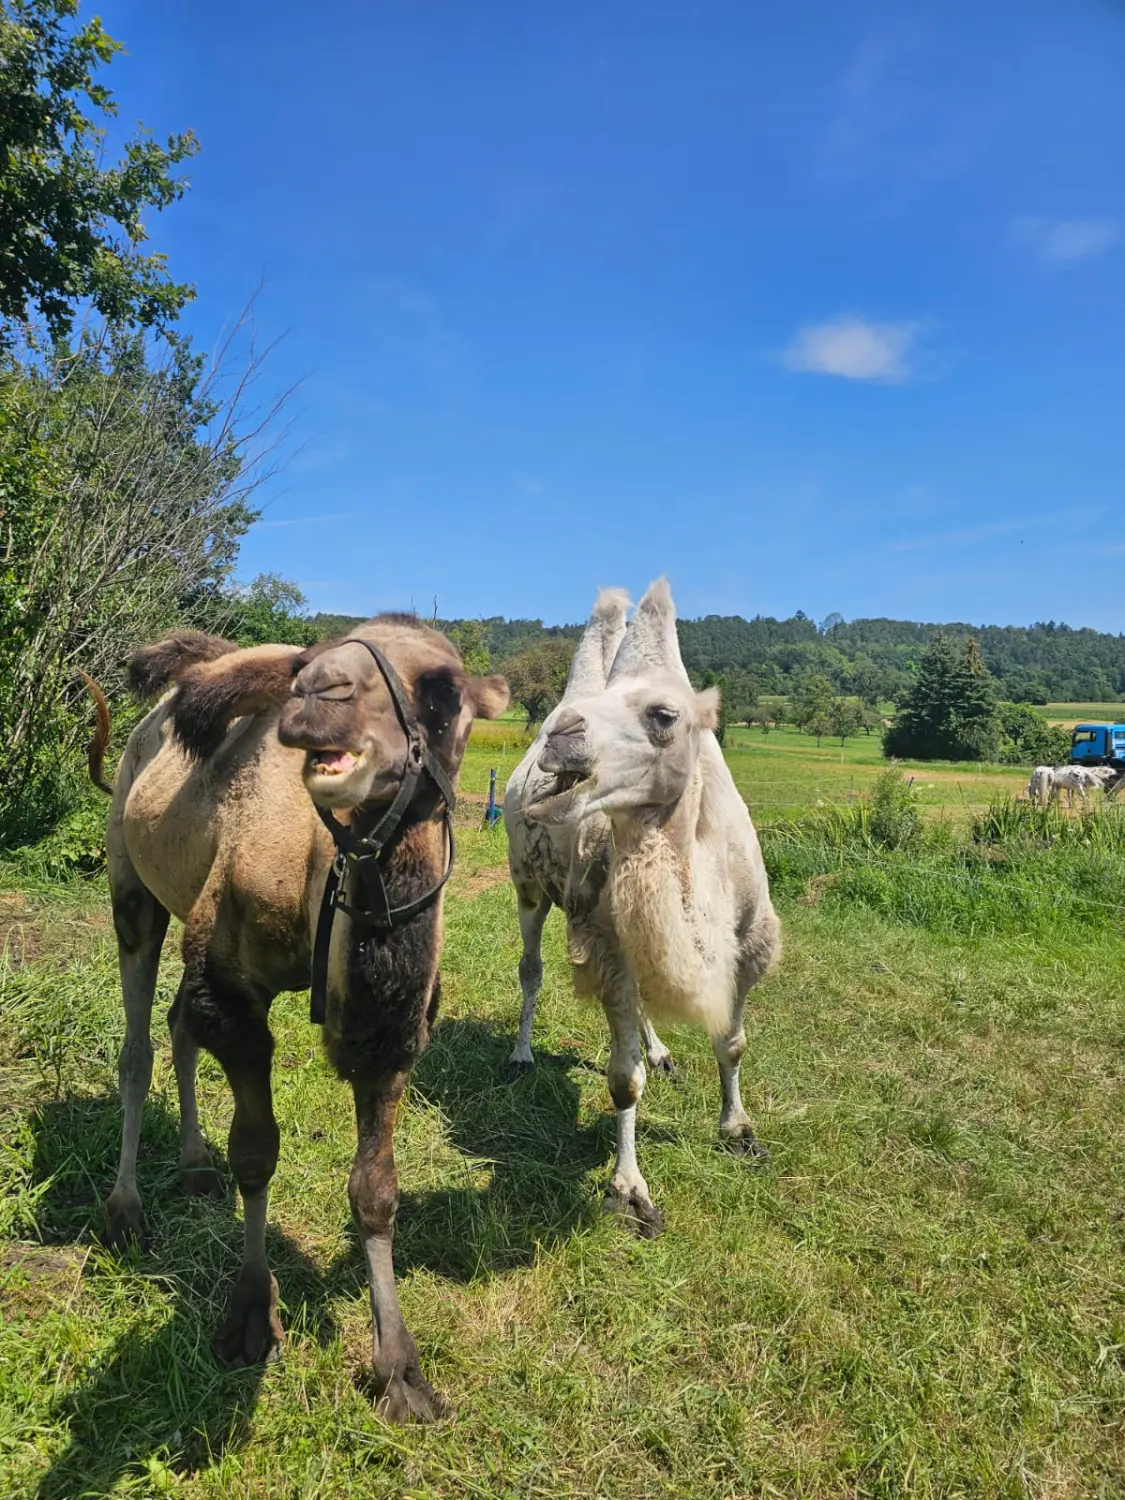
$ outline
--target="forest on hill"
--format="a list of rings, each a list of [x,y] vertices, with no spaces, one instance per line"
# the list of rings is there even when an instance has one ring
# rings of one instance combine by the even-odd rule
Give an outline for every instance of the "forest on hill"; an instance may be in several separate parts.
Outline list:
[[[682,652],[687,671],[699,683],[709,674],[724,677],[735,694],[750,699],[765,694],[790,694],[815,675],[826,677],[838,693],[898,703],[915,679],[925,649],[939,632],[960,648],[971,638],[977,639],[982,660],[1005,700],[1038,704],[1062,701],[1111,701],[1125,697],[1125,634],[1108,634],[1051,621],[1024,626],[971,625],[963,622],[917,622],[875,618],[847,621],[835,614],[818,624],[800,611],[789,619],[712,615],[677,622]],[[508,619],[497,615],[477,621],[439,620],[437,624],[462,639],[466,632],[486,650],[491,666],[498,666],[544,641],[578,639],[582,624],[546,626],[540,619]],[[309,622],[316,639],[342,633],[359,622],[359,617],[317,614]]]

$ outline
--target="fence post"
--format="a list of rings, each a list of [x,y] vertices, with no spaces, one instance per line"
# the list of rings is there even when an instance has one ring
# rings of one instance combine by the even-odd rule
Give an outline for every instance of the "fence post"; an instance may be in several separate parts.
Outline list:
[[[492,828],[502,815],[496,803],[496,788],[497,772],[496,768],[490,768],[490,774],[489,795],[486,815],[487,827]]]

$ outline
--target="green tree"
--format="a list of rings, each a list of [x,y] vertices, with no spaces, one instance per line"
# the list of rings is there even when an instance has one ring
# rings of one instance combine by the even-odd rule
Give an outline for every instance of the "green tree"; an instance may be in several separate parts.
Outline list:
[[[831,732],[830,720],[836,696],[832,683],[824,674],[813,674],[802,683],[792,698],[793,721],[798,727],[817,735],[818,743],[824,734]],[[822,726],[818,729],[814,724]]]
[[[855,657],[850,673],[853,691],[863,705],[875,710],[884,694],[886,674],[868,655],[861,653]]]
[[[1052,726],[1027,703],[1000,702],[997,706],[997,717],[1000,739],[999,758],[1003,763],[1021,765],[1058,764],[1068,759],[1071,733],[1061,726]]]
[[[949,637],[939,630],[922,657],[917,678],[884,741],[884,753],[890,757],[926,759],[980,760],[996,753],[997,732],[994,689],[974,638],[969,638],[960,653]]]
[[[150,360],[141,333],[86,335],[76,349],[27,362],[0,353],[0,842],[33,834],[67,805],[76,747],[90,735],[90,704],[74,672],[85,668],[113,693],[132,649],[180,622],[222,629],[227,584],[242,536],[256,515],[249,502],[261,474],[246,451],[253,435],[240,430],[254,367],[225,389],[180,339],[164,343],[159,360]]]
[[[826,709],[819,709],[806,718],[802,726],[806,732],[815,735],[817,746],[820,747],[824,736],[835,732],[834,727],[834,705]]]
[[[829,718],[831,735],[839,738],[842,748],[846,739],[857,732],[861,725],[861,711],[859,706],[852,698],[840,697],[835,701]]]
[[[953,717],[953,727],[959,746],[965,752],[959,758],[976,760],[994,758],[998,748],[998,730],[994,681],[982,661],[978,640],[971,636],[965,643],[955,680],[957,694]]]
[[[184,194],[186,184],[172,169],[195,153],[198,144],[190,133],[171,135],[162,146],[143,132],[130,139],[120,162],[105,162],[105,124],[118,113],[112,94],[94,75],[122,49],[96,18],[76,27],[77,0],[0,0],[0,320],[9,327],[39,316],[56,339],[70,332],[76,304],[85,299],[110,322],[165,327],[193,293],[168,279],[163,255],[144,252],[143,210],[164,208]]]
[[[233,590],[228,598],[229,623],[223,622],[224,632],[241,645],[275,644],[309,645],[318,639],[315,627],[306,612],[307,600],[297,585],[272,572],[258,574],[249,586]]]
[[[709,670],[703,675],[702,688],[715,687],[719,689],[719,700],[718,719],[715,731],[716,738],[720,746],[724,746],[729,719],[729,682],[725,675]]]
[[[491,655],[488,645],[487,625],[483,620],[463,620],[450,623],[445,629],[446,636],[458,650],[466,668],[473,676],[485,676],[491,671]]]
[[[528,725],[541,721],[559,701],[565,686],[575,647],[574,641],[547,638],[503,663],[500,669],[508,680],[512,700],[525,710]]]

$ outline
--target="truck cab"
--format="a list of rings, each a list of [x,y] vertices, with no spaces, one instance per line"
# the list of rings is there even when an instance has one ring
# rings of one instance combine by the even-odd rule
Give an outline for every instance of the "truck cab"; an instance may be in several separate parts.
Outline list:
[[[1091,766],[1109,765],[1125,771],[1125,723],[1080,723],[1074,728],[1070,753],[1070,763]]]

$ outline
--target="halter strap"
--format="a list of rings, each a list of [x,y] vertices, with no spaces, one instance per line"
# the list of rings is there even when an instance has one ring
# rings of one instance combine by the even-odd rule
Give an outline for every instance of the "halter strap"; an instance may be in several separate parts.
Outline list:
[[[377,647],[365,640],[350,638],[340,644],[360,644],[370,653],[384,679],[407,743],[403,778],[389,808],[371,832],[359,837],[333,816],[331,811],[314,803],[318,815],[332,837],[337,851],[326,881],[315,933],[310,996],[310,1022],[322,1025],[326,1019],[328,964],[334,913],[341,909],[356,922],[384,934],[405,925],[432,905],[451,876],[455,858],[453,819],[456,798],[449,776],[430,751],[404,687],[392,663]],[[387,844],[397,830],[424,773],[430,778],[445,805],[444,823],[448,853],[445,871],[438,883],[415,899],[396,907],[391,907],[383,872],[383,857]],[[345,902],[347,872],[361,867],[376,878],[366,887],[377,903],[372,911]]]

